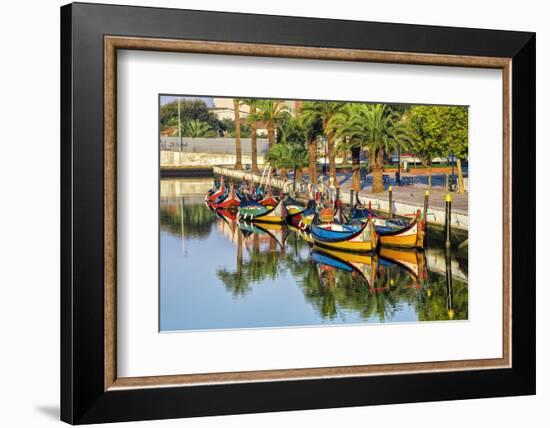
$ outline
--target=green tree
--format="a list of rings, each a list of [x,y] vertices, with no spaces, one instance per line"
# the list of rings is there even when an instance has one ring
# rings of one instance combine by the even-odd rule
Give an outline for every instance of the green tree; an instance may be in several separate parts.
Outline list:
[[[458,161],[460,191],[463,192],[463,184],[460,160],[467,158],[468,148],[468,136],[467,109],[463,107],[449,106],[412,106],[406,114],[406,121],[411,139],[411,148],[420,158],[423,164],[429,168],[429,183],[431,187],[431,170],[433,157],[441,156],[448,156],[452,154],[456,156]]]
[[[257,174],[259,173],[258,165],[257,160],[257,123],[256,125],[257,117],[257,106],[258,100],[254,99],[243,99],[242,102],[247,105],[248,105],[250,110],[247,119],[247,123],[251,139],[251,167],[252,173]]]
[[[180,115],[181,123],[184,124],[191,120],[197,120],[208,123],[213,131],[218,135],[222,135],[223,130],[223,126],[214,113],[210,112],[206,104],[201,100],[196,100],[180,99]],[[160,126],[162,132],[168,127],[177,126],[178,120],[178,102],[176,99],[175,101],[165,104],[160,107]]]
[[[243,170],[242,161],[242,155],[241,136],[240,129],[241,131],[240,112],[240,101],[236,97],[233,101],[234,118],[235,128],[235,143],[236,159],[235,163],[234,168],[238,170]]]
[[[293,167],[293,161],[291,157],[292,156],[290,148],[288,144],[279,143],[272,146],[268,151],[265,157],[266,161],[275,169],[281,169],[281,177],[286,180],[287,177],[287,170]]]
[[[323,133],[322,123],[320,117],[307,111],[300,110],[297,114],[297,120],[304,138],[308,153],[309,173],[309,181],[314,185],[317,181],[317,143],[318,139]]]
[[[257,111],[255,115],[250,115],[252,120],[261,121],[265,122],[267,128],[269,145],[270,149],[275,143],[275,132],[277,125],[285,116],[289,114],[287,106],[282,101],[265,99],[259,99],[256,104]]]
[[[310,116],[312,120],[316,118],[321,121],[323,132],[327,139],[327,143],[329,164],[329,173],[331,178],[335,185],[337,185],[336,176],[336,150],[334,138],[335,138],[335,127],[330,125],[334,116],[344,108],[345,103],[339,102],[315,101],[313,102],[304,102],[301,110],[305,116]]]
[[[302,177],[302,172],[305,167],[308,166],[309,160],[309,156],[308,151],[304,144],[300,142],[296,143],[289,143],[289,153],[292,167],[294,171],[294,182],[301,181]]]
[[[333,122],[330,126],[335,134],[342,138],[346,138],[350,147],[355,150],[355,156],[352,155],[354,162],[355,185],[358,186],[358,169],[359,162],[357,153],[358,147],[366,148],[369,152],[369,164],[372,171],[373,181],[372,189],[373,193],[383,192],[384,188],[383,183],[384,155],[389,154],[396,150],[397,146],[408,147],[409,138],[406,127],[400,119],[400,115],[396,113],[386,104],[355,104],[349,104],[336,115]]]
[[[211,126],[206,122],[201,121],[197,119],[193,119],[188,121],[184,124],[182,132],[185,137],[197,138],[206,137],[211,137],[215,136],[215,133]]]
[[[331,125],[333,128],[336,136],[339,140],[339,146],[345,146],[351,151],[352,159],[352,189],[357,192],[361,190],[360,175],[360,158],[361,148],[364,142],[363,139],[353,133],[354,129],[352,125],[352,120],[360,109],[359,104],[347,103],[341,111],[336,114],[333,119]]]

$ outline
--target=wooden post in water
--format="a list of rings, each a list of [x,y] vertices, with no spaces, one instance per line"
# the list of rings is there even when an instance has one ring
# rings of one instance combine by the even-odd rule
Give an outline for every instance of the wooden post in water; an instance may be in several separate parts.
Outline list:
[[[451,203],[452,199],[450,194],[448,192],[445,198],[445,246],[446,248],[450,248],[451,244]]]
[[[429,190],[426,190],[425,194],[423,212],[423,225],[425,231],[427,228],[427,216],[428,212],[429,194]]]
[[[388,188],[389,194],[389,218],[393,218],[393,214],[392,197],[392,186],[389,186],[389,190]]]

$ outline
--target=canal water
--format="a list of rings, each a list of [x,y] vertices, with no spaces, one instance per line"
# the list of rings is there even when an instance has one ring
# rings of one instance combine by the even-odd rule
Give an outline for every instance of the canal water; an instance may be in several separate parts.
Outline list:
[[[229,218],[220,217],[204,204],[204,195],[213,184],[213,178],[160,180],[160,331],[180,331],[216,329],[269,328],[279,327],[462,320],[468,319],[468,294],[467,261],[458,259],[453,251],[445,252],[443,243],[429,241],[425,251],[398,250],[383,248],[374,254],[364,256],[342,253],[329,253],[313,247],[302,233],[286,226],[269,226],[257,224],[240,224]]]

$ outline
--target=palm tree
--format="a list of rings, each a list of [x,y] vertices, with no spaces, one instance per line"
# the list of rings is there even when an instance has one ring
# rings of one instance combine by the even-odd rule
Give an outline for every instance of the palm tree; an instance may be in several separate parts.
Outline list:
[[[314,115],[307,111],[300,110],[300,112],[297,119],[304,137],[306,146],[308,151],[309,167],[309,179],[312,184],[317,183],[317,141],[319,136],[323,133],[321,120],[318,116]]]
[[[257,107],[258,99],[242,99],[241,102],[249,106],[249,114],[247,118],[247,121],[250,126],[251,142],[251,169],[252,173],[257,174],[259,173],[258,165],[257,160],[257,117],[258,119],[257,111]]]
[[[240,104],[239,100],[235,98],[233,101],[234,112],[235,132],[236,142],[235,146],[236,154],[236,160],[234,168],[239,170],[243,169],[241,160],[242,158],[241,135],[240,122],[240,114],[239,110],[240,108]]]
[[[336,150],[334,138],[335,138],[335,129],[331,126],[331,122],[334,116],[342,110],[346,104],[341,102],[336,102],[317,101],[313,102],[304,102],[301,110],[306,116],[308,115],[321,120],[323,132],[327,139],[328,154],[329,162],[329,174],[335,184],[336,184]]]
[[[289,150],[290,160],[292,167],[294,171],[294,186],[296,183],[296,181],[301,181],[302,177],[302,170],[307,166],[309,162],[308,151],[302,143],[298,142],[298,143],[289,144]]]
[[[293,167],[289,145],[284,143],[276,144],[269,149],[266,155],[266,161],[275,169],[280,169],[282,178],[285,179],[287,178],[287,169]]]
[[[258,111],[257,111],[255,119],[266,123],[268,133],[269,149],[275,144],[275,130],[278,122],[282,120],[288,114],[288,108],[282,101],[262,99],[263,100],[257,100],[256,106]]]
[[[399,120],[399,116],[388,106],[384,104],[350,104],[342,116],[338,116],[335,120],[341,126],[335,131],[338,135],[347,137],[351,147],[366,147],[369,151],[369,165],[372,170],[373,180],[372,193],[384,192],[383,178],[384,160],[384,154],[388,154],[396,150],[397,146],[407,147],[409,142],[408,134],[404,123]],[[357,155],[355,159],[354,171],[357,176]]]
[[[204,122],[197,119],[193,119],[186,122],[184,126],[184,135],[188,137],[194,138],[209,137],[213,137],[215,134],[215,132],[207,122]]]
[[[339,145],[350,149],[352,157],[352,189],[357,192],[361,191],[360,168],[360,156],[363,140],[356,135],[354,135],[354,127],[352,119],[358,114],[360,104],[350,103],[334,116],[331,122],[331,127],[339,141]]]

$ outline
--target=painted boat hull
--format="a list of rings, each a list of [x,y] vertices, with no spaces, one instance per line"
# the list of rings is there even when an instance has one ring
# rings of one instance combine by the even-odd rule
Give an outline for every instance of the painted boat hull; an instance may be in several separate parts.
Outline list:
[[[370,218],[374,225],[379,236],[380,244],[385,246],[389,246],[401,248],[424,248],[424,230],[422,224],[421,226],[415,218],[411,224],[402,224],[402,220],[379,217],[364,217],[371,214],[367,209],[354,209],[351,218],[353,222],[365,222]]]
[[[312,237],[316,245],[325,248],[345,251],[358,252],[368,252],[373,251],[377,248],[378,242],[378,236],[371,221],[368,221],[360,226],[356,226],[342,225],[334,223],[324,224],[320,224],[314,221],[311,227],[311,231]]]
[[[408,226],[404,227],[404,228],[389,232],[379,232],[380,245],[404,248],[417,248],[421,249],[424,248],[424,234],[423,227],[415,220]]]
[[[245,221],[257,222],[262,223],[267,223],[280,224],[286,222],[287,215],[286,210],[283,203],[279,202],[276,206],[270,209],[266,208],[262,209],[257,207],[240,209],[238,214],[239,218]]]

